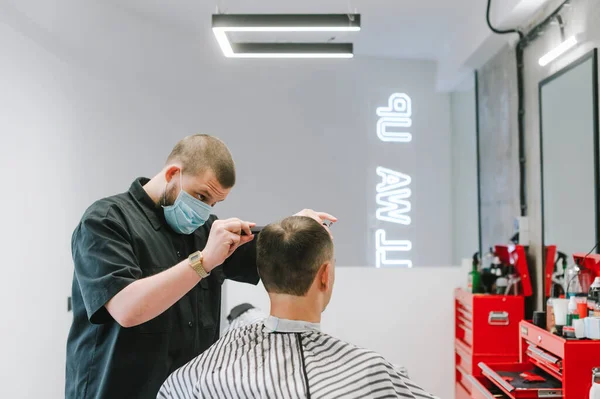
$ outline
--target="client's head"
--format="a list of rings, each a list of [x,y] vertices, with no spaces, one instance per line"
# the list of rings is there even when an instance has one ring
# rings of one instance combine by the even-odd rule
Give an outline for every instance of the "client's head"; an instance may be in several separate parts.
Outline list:
[[[257,265],[259,274],[266,289],[269,294],[273,306],[275,301],[300,301],[318,307],[319,313],[323,311],[329,302],[332,292],[334,280],[334,247],[330,233],[321,223],[309,217],[299,216],[293,216],[267,226],[259,234],[257,244]]]

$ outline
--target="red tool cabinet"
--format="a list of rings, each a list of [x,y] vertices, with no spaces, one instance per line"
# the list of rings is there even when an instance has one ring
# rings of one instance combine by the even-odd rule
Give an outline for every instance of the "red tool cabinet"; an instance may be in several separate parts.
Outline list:
[[[600,367],[600,341],[566,339],[555,335],[524,320],[524,296],[472,295],[460,289],[455,291],[456,320],[455,343],[456,365],[456,399],[519,399],[542,398],[587,399],[591,385],[591,369]],[[594,276],[600,276],[600,254],[574,254],[574,260],[584,270],[580,277],[580,282],[584,288],[590,284]],[[517,267],[521,276],[525,297],[532,292],[526,273],[526,262],[523,250],[516,245],[512,258]],[[555,246],[548,246],[546,260],[546,296],[548,296],[554,270]],[[544,377],[544,381],[523,383],[520,373],[532,370],[535,375]],[[505,257],[508,252],[497,246],[496,253]],[[499,322],[505,315],[507,320],[503,331]]]
[[[456,375],[455,392],[455,399],[471,399],[473,381],[482,376],[482,370],[478,367],[479,363],[517,363],[520,357],[519,342],[519,323],[524,317],[524,296],[513,296],[472,294],[463,289],[455,289],[455,371]]]
[[[500,363],[484,362],[479,363],[478,367],[481,371],[481,376],[470,378],[473,399],[508,398],[514,399],[523,398],[544,398],[587,399],[591,385],[591,370],[596,367],[600,367],[600,341],[582,340],[568,340],[555,335],[526,321],[521,321],[520,326],[520,338],[518,339],[520,347],[520,358],[518,362],[504,362]],[[520,371],[532,369],[538,367],[537,374],[540,368],[551,386],[536,386],[516,388],[513,383],[503,380],[503,376],[512,371]]]

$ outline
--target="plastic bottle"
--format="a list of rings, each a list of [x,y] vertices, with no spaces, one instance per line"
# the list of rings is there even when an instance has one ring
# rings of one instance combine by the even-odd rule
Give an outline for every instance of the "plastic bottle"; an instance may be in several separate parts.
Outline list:
[[[595,305],[600,302],[600,277],[596,277],[593,283],[590,287],[587,300],[588,316],[594,316]]]
[[[551,289],[551,296],[548,298],[546,310],[547,322],[547,331],[554,333],[555,329],[555,316],[553,308],[554,306],[553,301],[561,296],[562,289],[560,285],[554,284]]]
[[[589,399],[600,399],[600,368],[596,368],[592,369],[592,386],[590,390],[590,392]]]
[[[508,284],[508,279],[504,277],[498,277],[496,281],[496,294],[501,295],[506,295],[506,291]]]
[[[579,319],[579,314],[577,308],[577,297],[571,296],[569,302],[568,306],[567,321],[567,326],[572,326],[573,324],[573,320]]]
[[[565,275],[565,286],[566,290],[567,298],[568,299],[574,296],[580,296],[584,293],[579,280],[580,270],[579,265],[573,264],[567,268]]]
[[[550,297],[547,302],[546,309],[546,330],[550,332],[552,332],[555,326],[553,309],[552,302],[554,298]]]

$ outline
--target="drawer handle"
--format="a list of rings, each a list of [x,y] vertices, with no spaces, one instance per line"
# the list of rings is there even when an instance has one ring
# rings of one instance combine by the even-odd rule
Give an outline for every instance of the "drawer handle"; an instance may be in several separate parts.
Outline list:
[[[538,397],[541,398],[563,398],[563,395],[562,390],[556,390],[542,389],[538,391]]]
[[[509,316],[508,312],[504,311],[492,311],[489,313],[488,320],[488,324],[494,326],[505,326],[509,325]]]
[[[482,371],[484,375],[493,380],[498,384],[504,388],[507,392],[512,392],[515,388],[509,384],[496,373],[491,369],[484,363],[480,362],[478,365]]]
[[[472,387],[472,389],[477,389],[481,394],[485,396],[486,399],[495,399],[488,391],[488,390],[483,387],[473,376],[469,375],[465,378],[471,383]]]
[[[538,356],[542,359],[554,364],[556,364],[561,360],[549,354],[548,354],[532,345],[529,345],[528,349],[534,354]]]

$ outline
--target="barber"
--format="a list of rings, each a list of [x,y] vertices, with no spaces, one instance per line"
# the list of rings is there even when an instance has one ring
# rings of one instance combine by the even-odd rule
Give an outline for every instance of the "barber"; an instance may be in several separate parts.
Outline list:
[[[251,229],[255,224],[235,218],[219,220],[211,214],[213,205],[226,199],[235,182],[235,166],[229,151],[223,142],[208,135],[195,135],[183,139],[174,147],[162,171],[151,179],[139,178],[133,182],[128,192],[99,200],[87,209],[72,236],[72,252],[75,269],[72,288],[73,320],[67,343],[66,399],[107,398],[154,398],[166,378],[177,369],[204,351],[218,339],[221,303],[221,287],[225,278],[257,285],[256,252]],[[329,215],[306,210],[299,214],[311,214],[324,220],[336,221]]]

